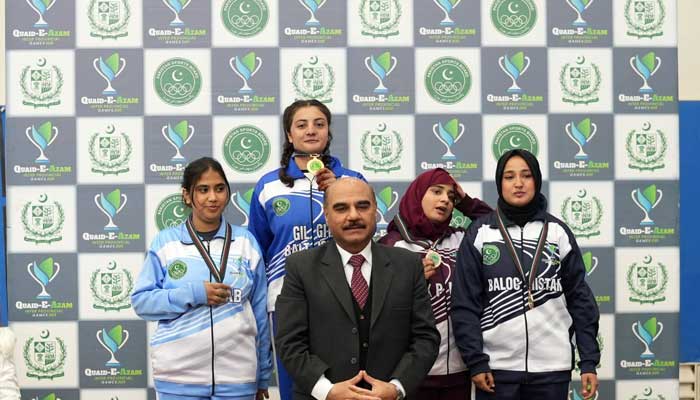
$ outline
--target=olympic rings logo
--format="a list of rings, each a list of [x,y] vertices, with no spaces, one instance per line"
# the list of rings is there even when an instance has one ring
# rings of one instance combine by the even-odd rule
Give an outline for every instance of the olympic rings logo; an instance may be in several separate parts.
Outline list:
[[[503,26],[507,28],[514,29],[520,28],[526,25],[528,21],[528,17],[524,15],[513,15],[509,16],[505,15],[499,18],[499,20]]]
[[[258,162],[262,157],[261,151],[257,150],[236,150],[231,153],[232,159],[236,162],[240,164],[252,164]]]
[[[165,93],[170,96],[183,96],[188,94],[192,92],[193,86],[189,83],[167,83],[162,87]]]
[[[433,86],[436,92],[442,95],[454,95],[458,94],[463,90],[464,86],[462,82],[436,82]]]
[[[231,24],[235,27],[241,29],[245,28],[250,29],[256,27],[261,21],[260,17],[256,15],[248,16],[250,15],[241,15],[243,16],[234,15],[230,19]]]

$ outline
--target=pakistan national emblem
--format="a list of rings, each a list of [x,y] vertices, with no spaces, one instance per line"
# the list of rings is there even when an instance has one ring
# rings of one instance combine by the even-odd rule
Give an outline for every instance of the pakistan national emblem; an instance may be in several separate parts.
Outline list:
[[[310,99],[314,98],[325,103],[329,103],[333,101],[332,94],[335,84],[335,76],[333,68],[327,63],[321,63],[317,56],[311,56],[308,61],[296,65],[293,71],[292,81],[297,99]]]
[[[402,14],[401,3],[399,0],[361,0],[359,8],[359,12],[362,28],[361,35],[370,36],[374,38],[381,37],[385,38],[399,34],[398,28]]]
[[[602,203],[597,197],[589,195],[585,189],[579,189],[575,196],[570,196],[565,199],[561,208],[561,215],[563,219],[571,229],[574,234],[579,237],[587,238],[600,235],[599,230],[603,215]]]
[[[114,125],[108,125],[104,132],[97,132],[92,135],[89,140],[88,149],[92,166],[92,172],[99,173],[106,175],[118,175],[129,171],[129,162],[131,158],[132,148],[132,144],[128,135],[124,132],[118,133]]]
[[[601,75],[600,70],[597,64],[587,61],[585,57],[579,55],[573,63],[566,63],[562,68],[560,74],[560,84],[563,96],[562,101],[574,104],[587,104],[594,103],[599,101],[598,93],[600,88],[601,80]]]
[[[110,261],[106,268],[98,267],[92,274],[90,278],[90,288],[93,298],[93,308],[106,311],[116,311],[131,308],[130,297],[133,286],[133,277],[130,271],[125,268],[119,268],[116,261]]]
[[[657,262],[655,263],[650,255],[646,255],[641,263],[635,262],[628,267],[626,276],[627,284],[631,294],[628,300],[642,304],[652,304],[666,300],[665,296],[665,292],[668,286],[668,273],[667,268],[663,263]]]
[[[666,17],[666,13],[664,4],[665,0],[626,0],[624,8],[624,14],[627,27],[627,35],[639,38],[651,38],[663,35],[663,26]]]
[[[653,388],[649,386],[643,388],[641,394],[636,394],[629,399],[632,400],[666,400],[668,399],[664,396],[660,394],[654,394]]]
[[[653,130],[651,122],[644,122],[641,129],[633,129],[627,134],[625,147],[628,159],[628,167],[642,171],[652,171],[665,167],[665,160],[667,155],[668,145],[666,134],[659,129]]]
[[[233,35],[238,37],[247,38],[254,36],[261,32],[267,24],[269,17],[269,9],[265,0],[225,0],[221,10],[221,15],[224,26]]]
[[[88,19],[90,27],[90,36],[106,39],[114,39],[127,36],[129,31],[127,29],[131,13],[128,0],[91,0],[88,6]]]
[[[535,25],[537,18],[537,11],[535,3],[531,0],[496,0],[492,2],[491,11],[491,20],[495,28],[503,34],[509,37],[521,37],[529,33]]]
[[[29,337],[25,342],[23,348],[23,356],[27,369],[26,376],[30,378],[35,378],[39,380],[46,379],[52,379],[64,376],[64,370],[66,358],[66,347],[62,338],[58,337],[52,337],[49,330],[41,330],[39,338]]]
[[[28,202],[23,206],[21,213],[21,220],[25,233],[24,240],[28,242],[39,244],[43,243],[48,244],[62,240],[62,234],[65,218],[63,207],[56,201],[50,202],[47,194],[41,194],[37,200]]]
[[[62,91],[64,81],[62,71],[55,65],[49,65],[47,59],[43,57],[39,57],[34,65],[28,65],[23,68],[20,77],[20,84],[23,97],[22,104],[36,108],[44,107],[47,108],[61,104],[60,96]]]
[[[492,145],[492,152],[497,161],[505,152],[515,149],[524,149],[536,156],[538,155],[539,145],[538,140],[532,129],[522,124],[517,123],[513,123],[501,127],[495,134]]]
[[[400,166],[401,156],[403,152],[403,142],[400,133],[394,130],[389,130],[385,123],[380,123],[375,130],[368,130],[364,132],[361,141],[361,150],[364,163],[363,168],[369,171],[382,172],[389,172],[399,170]]]

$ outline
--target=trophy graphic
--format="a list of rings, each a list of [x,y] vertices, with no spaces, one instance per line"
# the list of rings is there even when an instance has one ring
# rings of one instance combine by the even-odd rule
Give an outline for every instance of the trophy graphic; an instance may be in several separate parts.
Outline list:
[[[113,219],[117,214],[123,210],[127,202],[127,198],[126,194],[121,194],[120,189],[115,189],[106,196],[102,193],[95,195],[94,200],[97,206],[108,218],[108,222],[104,227],[104,231],[119,231],[118,225],[114,224]]]
[[[582,255],[583,260],[586,273],[587,276],[590,276],[597,267],[599,262],[598,257],[593,256],[591,251],[588,251]]]
[[[38,15],[38,20],[32,25],[36,28],[44,28],[48,26],[48,23],[44,20],[43,16],[56,2],[56,0],[25,0],[29,5]]]
[[[586,118],[575,125],[573,121],[565,125],[565,131],[569,138],[578,146],[579,150],[575,157],[576,160],[588,160],[588,154],[584,152],[583,147],[593,138],[597,131],[597,125],[591,122],[590,118]]]
[[[378,81],[378,86],[372,91],[375,93],[386,93],[389,91],[383,83],[384,79],[393,71],[397,64],[397,60],[396,57],[391,56],[390,52],[387,51],[375,58],[374,55],[365,58],[365,65],[372,75],[376,77]]]
[[[652,226],[656,224],[649,216],[650,211],[657,206],[662,199],[663,193],[660,189],[657,189],[654,183],[643,190],[637,189],[632,190],[631,195],[633,202],[644,212],[644,217],[640,223],[641,226]]]
[[[113,80],[121,74],[126,65],[126,61],[124,58],[120,58],[118,53],[115,52],[106,59],[100,57],[93,59],[93,66],[97,73],[107,82],[107,86],[102,92],[103,95],[116,95],[117,91],[111,85]]]
[[[518,86],[517,81],[526,71],[529,67],[530,63],[530,58],[524,55],[522,51],[513,55],[512,57],[504,56],[499,57],[498,62],[499,65],[506,75],[510,77],[512,81],[512,85],[507,89],[507,93],[521,93],[522,89]]]
[[[378,226],[384,228],[389,224],[385,219],[385,215],[390,209],[394,207],[397,202],[399,197],[397,192],[392,190],[392,186],[387,186],[380,191],[375,197],[377,204],[377,210],[380,215],[380,219],[377,223]]]
[[[451,147],[461,138],[465,131],[465,126],[455,118],[453,118],[444,125],[441,123],[434,124],[432,129],[434,134],[438,139],[442,143],[446,146],[446,151],[442,156],[442,160],[453,160],[457,158],[451,151]]]
[[[169,25],[177,27],[180,26],[184,26],[184,22],[179,18],[179,14],[191,3],[191,0],[162,0],[165,5],[174,13],[174,18]]]
[[[440,23],[441,26],[454,26],[455,24],[453,20],[451,19],[449,15],[454,8],[462,1],[460,0],[433,0],[436,5],[445,13],[445,17],[443,19]]]
[[[658,70],[661,64],[661,58],[656,56],[653,51],[649,52],[640,59],[638,54],[630,58],[630,64],[632,68],[643,80],[643,84],[639,89],[639,93],[652,93],[654,92],[653,88],[648,85],[648,81]]]
[[[98,341],[109,353],[111,357],[104,365],[108,367],[118,367],[122,364],[115,358],[115,353],[125,345],[129,337],[129,333],[127,330],[123,329],[121,325],[116,325],[107,332],[104,328],[96,332],[96,337]]]
[[[580,27],[587,27],[587,22],[583,19],[581,14],[595,1],[593,0],[566,0],[566,3],[576,12],[577,16],[576,20],[572,24],[573,26]]]
[[[243,57],[235,56],[229,59],[229,64],[234,73],[242,79],[244,84],[238,91],[238,93],[245,94],[251,94],[255,92],[248,84],[248,80],[252,78],[258,71],[262,65],[262,61],[260,57],[256,57],[255,52],[250,52]],[[257,66],[255,65],[257,60]]]
[[[163,126],[161,131],[164,138],[169,143],[175,148],[176,152],[171,158],[169,162],[176,163],[186,162],[186,158],[181,154],[180,149],[191,140],[194,135],[195,130],[194,126],[188,124],[188,120],[182,120],[175,125],[174,127],[169,123]]]
[[[252,200],[252,195],[255,188],[251,188],[242,194],[240,191],[237,191],[231,195],[231,201],[235,208],[245,217],[244,223],[240,224],[243,226],[247,226],[249,221],[250,208],[250,204]]]
[[[325,4],[327,0],[298,0],[304,8],[308,10],[310,14],[310,18],[305,22],[305,26],[320,26],[320,22],[315,16],[315,12]]]
[[[663,330],[663,324],[657,321],[656,317],[652,317],[643,324],[639,321],[633,323],[632,326],[633,334],[641,341],[645,348],[644,352],[639,356],[644,359],[651,359],[655,358],[655,354],[650,349],[650,347],[655,340],[659,337]]]
[[[46,287],[51,281],[53,281],[60,271],[60,264],[54,261],[52,257],[50,257],[45,259],[38,264],[35,261],[27,265],[27,270],[29,274],[41,287],[41,292],[35,297],[40,300],[47,300],[53,297],[47,292]]]
[[[35,163],[40,164],[45,164],[49,163],[49,160],[44,153],[44,150],[54,142],[58,135],[58,128],[52,125],[51,121],[47,121],[37,128],[33,125],[29,127],[25,130],[25,134],[28,139],[40,152],[39,156],[35,159]]]

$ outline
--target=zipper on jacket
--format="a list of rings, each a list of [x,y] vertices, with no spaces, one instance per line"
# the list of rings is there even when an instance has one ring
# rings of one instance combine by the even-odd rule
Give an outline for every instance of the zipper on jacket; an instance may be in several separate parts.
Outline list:
[[[313,229],[313,181],[315,177],[309,180],[309,217],[309,227],[311,234],[311,245],[308,247],[311,248],[316,247],[314,230]]]
[[[528,364],[529,352],[529,338],[527,316],[527,301],[523,297],[523,306],[524,312],[523,314],[524,318],[526,339],[525,356],[525,383],[528,383],[528,374],[529,368]],[[520,228],[520,240],[521,238],[520,257],[521,265],[526,265],[522,263],[524,262],[522,255],[523,255],[524,241],[524,226]],[[526,289],[526,285],[530,285],[524,270],[523,272],[523,277],[524,281],[522,286],[524,295],[527,296]],[[531,269],[528,273],[532,273]]]
[[[212,383],[211,396],[215,396],[215,388],[216,384],[215,379],[215,364],[214,359],[215,355],[214,340],[214,334],[213,311],[213,306],[209,305],[210,330],[211,348],[211,377]],[[206,250],[211,257],[210,252],[209,241],[206,241]],[[211,283],[212,278],[212,274],[210,270],[210,276],[209,278]]]

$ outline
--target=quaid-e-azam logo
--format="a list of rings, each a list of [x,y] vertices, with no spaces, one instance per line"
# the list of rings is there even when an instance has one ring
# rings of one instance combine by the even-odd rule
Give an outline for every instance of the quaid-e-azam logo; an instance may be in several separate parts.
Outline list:
[[[170,26],[175,27],[181,27],[186,24],[180,19],[180,14],[187,6],[191,4],[192,0],[162,0],[166,7],[170,9],[174,14],[174,18],[169,24]]]
[[[634,262],[628,266],[626,277],[627,286],[630,291],[629,301],[641,304],[652,304],[666,300],[665,293],[668,286],[668,271],[666,266],[660,262],[654,262],[651,254],[644,257],[642,262]]]
[[[36,299],[41,300],[50,300],[52,297],[46,288],[50,282],[52,282],[58,275],[61,268],[59,263],[54,261],[53,257],[48,257],[37,264],[37,262],[33,261],[27,265],[27,272],[39,285],[41,287],[41,291],[36,295]]]
[[[89,138],[88,151],[92,166],[91,171],[105,175],[118,175],[129,171],[129,162],[131,158],[132,150],[132,145],[130,137],[125,132],[118,133],[114,125],[111,124],[106,127],[104,132],[96,132]]]
[[[128,198],[126,194],[121,192],[121,190],[117,188],[106,195],[102,192],[95,195],[94,200],[96,206],[107,218],[107,222],[104,227],[104,231],[113,232],[119,231],[119,227],[113,222],[116,215],[122,211],[127,204]]]
[[[64,370],[66,358],[66,347],[63,339],[57,336],[52,337],[51,332],[46,329],[41,331],[38,338],[31,336],[25,341],[23,348],[23,356],[25,364],[27,368],[26,376],[30,378],[35,378],[39,380],[46,379],[51,379],[64,376]]]
[[[221,16],[224,26],[232,35],[242,38],[248,38],[256,35],[262,31],[266,26],[269,18],[269,9],[265,0],[225,0],[221,10]]]
[[[600,226],[603,215],[603,209],[601,201],[595,196],[590,195],[585,189],[579,189],[574,196],[570,196],[566,197],[561,207],[561,214],[562,218],[569,226],[574,234],[578,237],[588,238],[600,235]]]
[[[127,0],[90,0],[88,7],[88,18],[90,29],[90,36],[106,39],[114,39],[128,35],[128,26],[131,15],[131,11]]]
[[[199,95],[202,84],[202,77],[200,72],[196,65],[189,60],[182,58],[172,58],[160,64],[155,73],[153,79],[155,92],[161,100],[166,103],[173,106],[182,106],[191,102]]]
[[[509,37],[521,37],[529,33],[533,28],[537,20],[537,9],[533,0],[493,0],[490,11],[492,24],[502,34]]]
[[[322,102],[329,103],[333,101],[332,93],[335,85],[335,75],[334,70],[327,62],[320,63],[318,56],[312,56],[307,61],[297,64],[294,69],[292,75],[292,82],[297,99],[317,99]]]
[[[189,120],[182,120],[173,125],[169,124],[162,126],[161,131],[163,137],[175,150],[175,154],[170,159],[170,163],[182,163],[187,161],[186,157],[182,155],[181,150],[192,138],[195,132],[195,127],[187,122]]]
[[[446,147],[446,152],[441,156],[442,160],[455,160],[456,158],[455,154],[451,151],[452,146],[461,138],[465,131],[465,125],[456,118],[453,118],[445,123],[439,122],[433,125],[432,130],[437,139]]]
[[[387,186],[382,189],[375,195],[375,199],[377,204],[377,212],[380,218],[376,225],[380,228],[385,228],[389,225],[386,219],[386,216],[391,209],[395,206],[398,201],[399,197],[398,193],[390,186]]]
[[[37,21],[33,25],[33,27],[38,28],[45,28],[49,25],[44,18],[44,14],[54,6],[57,0],[26,0],[26,1],[30,8],[36,12],[38,17]]]
[[[230,200],[234,207],[241,213],[244,218],[244,222],[240,226],[248,226],[249,220],[250,208],[252,200],[252,196],[254,191],[254,187],[251,187],[246,191],[242,193],[238,190],[231,194],[231,198]]]
[[[642,171],[655,171],[653,170],[664,168],[668,149],[668,142],[665,133],[659,129],[653,130],[651,122],[648,121],[643,123],[641,129],[633,129],[627,133],[625,148],[628,159],[628,167]]]
[[[23,97],[22,104],[36,108],[44,107],[47,108],[61,104],[60,97],[64,81],[62,71],[55,65],[49,65],[47,59],[43,57],[39,57],[34,65],[27,65],[22,69],[20,77],[20,86]]]
[[[118,324],[108,330],[104,329],[101,329],[96,332],[96,337],[101,346],[108,352],[110,356],[109,360],[105,364],[106,367],[121,367],[121,362],[116,357],[115,355],[127,342],[129,338],[129,331],[123,328],[121,324]]]
[[[93,299],[92,308],[107,311],[116,311],[131,308],[130,297],[133,287],[133,277],[131,272],[125,268],[118,266],[115,260],[111,260],[105,268],[99,267],[91,274],[90,281],[90,289]]]
[[[663,27],[666,17],[665,0],[626,0],[624,11],[625,20],[627,27],[626,35],[640,38],[651,38],[663,35]]]
[[[559,81],[562,92],[562,101],[574,104],[587,104],[594,103],[599,101],[598,93],[601,85],[601,74],[598,65],[589,61],[583,56],[578,56],[573,63],[569,62],[565,63],[560,72]]]
[[[230,57],[229,62],[229,66],[238,77],[243,81],[243,85],[238,90],[238,94],[254,94],[256,91],[249,86],[249,81],[259,70],[263,64],[262,59],[254,52],[250,52],[241,57],[239,56]]]
[[[123,71],[127,64],[125,58],[121,57],[117,51],[106,58],[98,57],[93,60],[93,66],[98,75],[104,79],[106,83],[106,87],[102,90],[102,94],[107,96],[111,95],[112,96],[117,95],[117,91],[112,87],[112,83]]]
[[[654,184],[652,184],[643,189],[636,188],[632,190],[630,194],[633,202],[638,206],[643,213],[644,217],[640,222],[640,226],[652,226],[656,223],[650,218],[650,214],[653,209],[656,208],[663,198],[663,191]]]
[[[25,135],[32,145],[34,145],[39,151],[39,155],[36,157],[34,162],[38,164],[47,164],[50,162],[49,158],[45,155],[44,151],[55,141],[58,136],[58,127],[53,125],[51,121],[47,121],[38,126],[32,125],[26,128]]]
[[[362,29],[360,34],[374,38],[382,37],[385,38],[399,34],[398,28],[402,13],[401,2],[398,0],[360,0],[359,15]]]
[[[592,140],[597,131],[597,124],[593,123],[590,118],[586,118],[576,123],[570,122],[565,125],[565,131],[568,137],[575,143],[579,150],[574,157],[577,160],[588,160],[589,156],[584,150],[585,145]]]
[[[398,131],[389,129],[386,123],[379,123],[375,129],[365,131],[362,136],[361,141],[361,151],[363,162],[363,169],[376,172],[389,172],[399,170],[400,166],[401,157],[404,150],[402,137]]]
[[[62,234],[65,218],[64,210],[62,205],[56,201],[50,202],[48,194],[41,194],[37,200],[33,200],[24,204],[21,213],[21,221],[25,232],[24,241],[39,244],[43,243],[46,244],[62,240]]]

